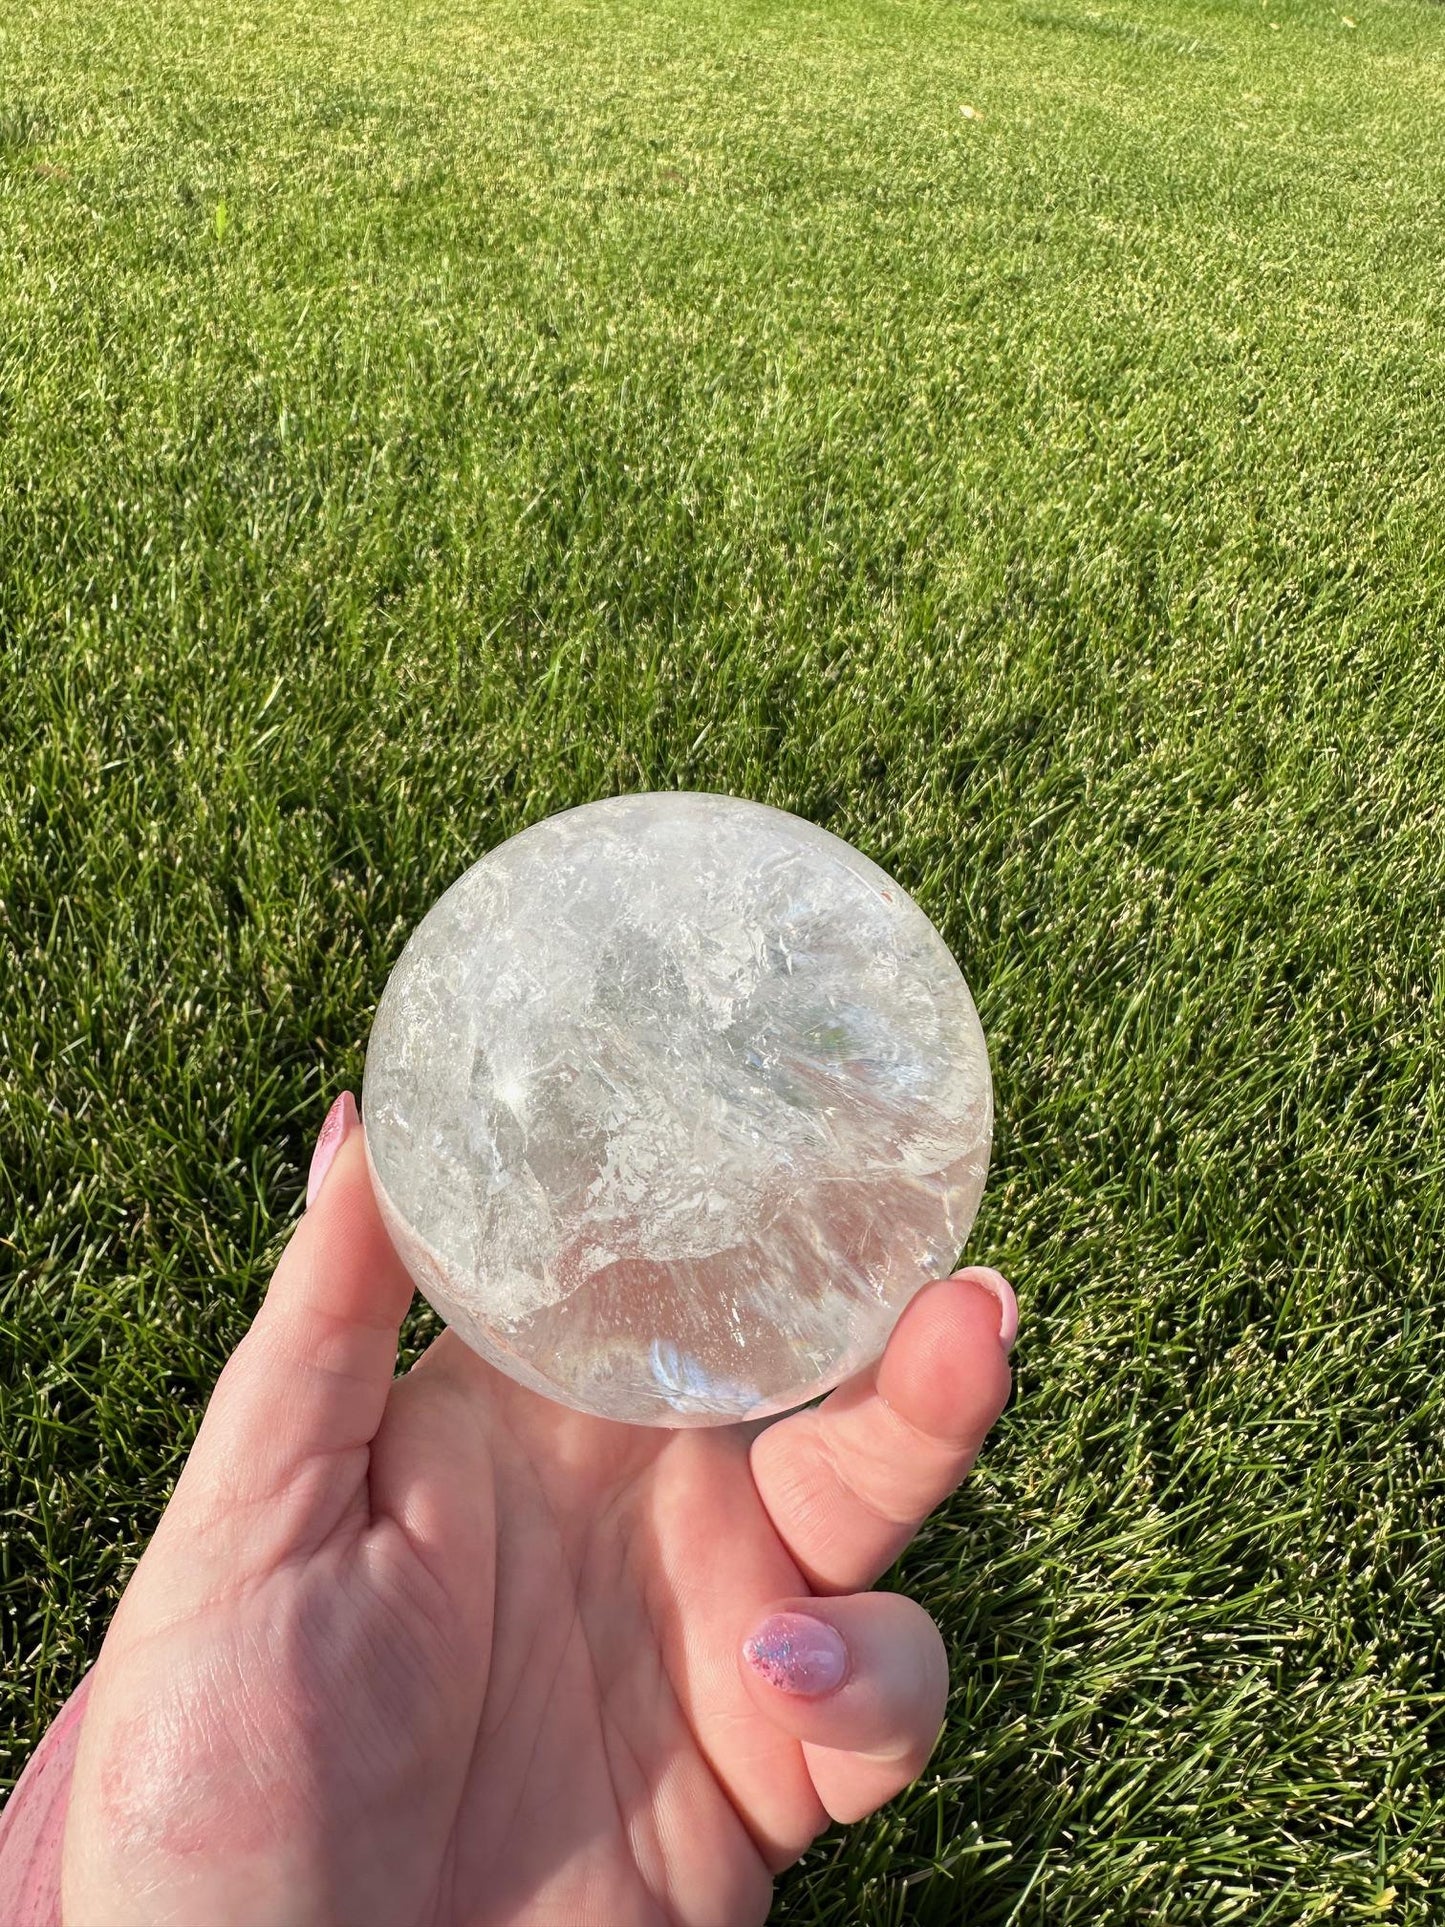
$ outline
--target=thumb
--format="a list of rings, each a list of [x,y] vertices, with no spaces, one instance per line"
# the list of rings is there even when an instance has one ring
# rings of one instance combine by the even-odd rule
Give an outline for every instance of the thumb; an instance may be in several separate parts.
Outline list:
[[[218,1381],[172,1505],[183,1510],[273,1499],[318,1469],[317,1484],[331,1492],[354,1485],[365,1474],[370,1444],[379,1428],[393,1380],[399,1328],[412,1296],[412,1284],[385,1231],[372,1192],[357,1105],[348,1091],[336,1100],[323,1127],[313,1162],[307,1209],[281,1257],[261,1310]]]
[[[868,1593],[780,1602],[742,1643],[740,1668],[753,1701],[768,1720],[799,1740],[820,1801],[834,1820],[852,1823],[892,1798],[923,1771],[940,1731],[948,1690],[947,1658],[941,1637],[929,1614],[913,1600],[897,1594]]]

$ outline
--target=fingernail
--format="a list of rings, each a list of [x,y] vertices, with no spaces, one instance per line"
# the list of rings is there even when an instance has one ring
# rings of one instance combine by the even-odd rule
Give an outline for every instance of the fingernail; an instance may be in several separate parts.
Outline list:
[[[340,1147],[360,1120],[354,1096],[347,1091],[340,1094],[329,1109],[318,1136],[309,1169],[306,1202],[308,1209],[313,1204]]]
[[[743,1644],[743,1655],[751,1667],[773,1686],[795,1695],[814,1699],[832,1692],[842,1683],[848,1668],[848,1652],[842,1637],[831,1625],[806,1615],[780,1612],[767,1618]]]
[[[954,1275],[977,1284],[991,1293],[996,1299],[1000,1307],[999,1339],[1005,1354],[1010,1353],[1016,1340],[1019,1326],[1019,1311],[1016,1297],[1007,1279],[1000,1273],[990,1268],[973,1267]]]

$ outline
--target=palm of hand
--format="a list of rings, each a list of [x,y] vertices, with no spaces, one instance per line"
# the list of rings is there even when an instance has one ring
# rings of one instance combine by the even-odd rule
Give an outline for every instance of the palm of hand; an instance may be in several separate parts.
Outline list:
[[[223,1376],[184,1477],[115,1618],[87,1710],[66,1846],[66,1920],[82,1927],[180,1922],[458,1927],[517,1921],[730,1927],[765,1917],[771,1879],[829,1820],[866,1814],[921,1769],[940,1720],[946,1678],[938,1636],[920,1609],[893,1595],[846,1596],[888,1565],[922,1514],[961,1476],[1008,1391],[997,1302],[976,1285],[936,1286],[911,1308],[876,1378],[761,1432],[636,1430],[567,1413],[500,1377],[447,1333],[403,1379],[390,1379],[396,1329],[410,1292],[376,1219],[358,1143],[348,1143],[284,1258],[265,1309]],[[850,1669],[842,1689],[814,1701],[780,1690],[739,1662],[739,1643],[771,1609],[811,1610],[845,1635]]]

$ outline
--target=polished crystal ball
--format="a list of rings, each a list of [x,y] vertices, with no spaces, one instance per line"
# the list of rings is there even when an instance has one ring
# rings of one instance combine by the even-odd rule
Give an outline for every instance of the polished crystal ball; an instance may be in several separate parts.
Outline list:
[[[494,849],[447,890],[410,937],[383,993],[368,1048],[362,1101],[373,1183],[393,1241],[424,1296],[467,1343],[503,1373],[562,1404],[609,1419],[677,1428],[765,1416],[803,1402],[874,1360],[911,1295],[952,1268],[978,1208],[991,1147],[991,1079],[982,1028],[961,971],[926,915],[887,874],[845,842],[795,816],[725,795],[656,793],[598,802],[544,820]]]

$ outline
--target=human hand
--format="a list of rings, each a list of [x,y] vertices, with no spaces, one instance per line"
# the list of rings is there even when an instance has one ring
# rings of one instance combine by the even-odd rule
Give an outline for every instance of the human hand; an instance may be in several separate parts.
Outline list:
[[[966,1471],[1006,1400],[1016,1309],[1001,1276],[975,1268],[929,1287],[910,1304],[876,1370],[767,1427],[668,1431],[593,1420],[543,1400],[492,1370],[448,1331],[405,1376],[393,1378],[398,1329],[413,1292],[374,1206],[355,1103],[346,1096],[328,1117],[312,1178],[325,1177],[284,1253],[259,1316],[222,1373],[181,1480],[120,1604],[90,1684],[65,1833],[63,1888],[66,1927],[484,1927],[517,1922],[628,1927],[737,1927],[766,1917],[772,1880],[829,1821],[862,1818],[919,1774],[938,1734],[948,1684],[944,1648],[931,1619],[907,1597],[865,1591]]]

